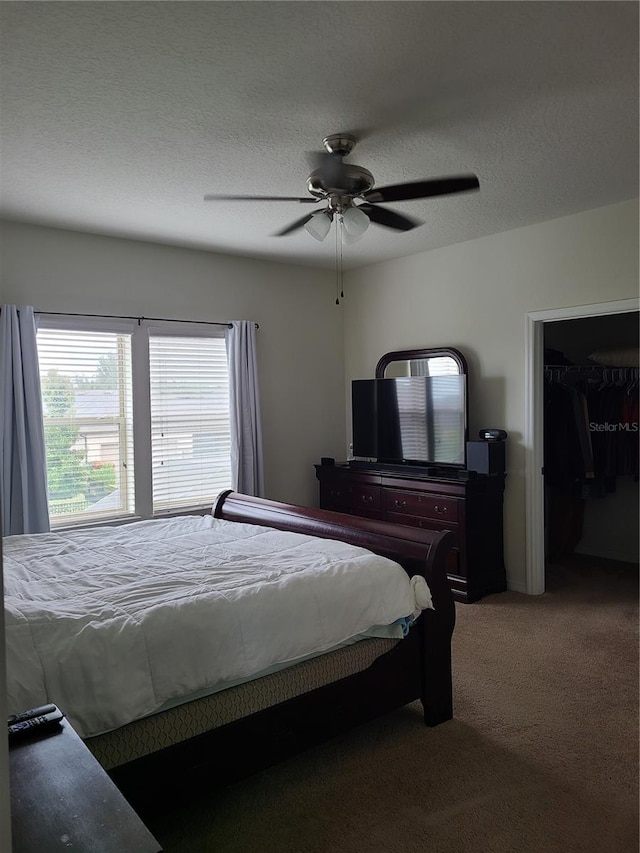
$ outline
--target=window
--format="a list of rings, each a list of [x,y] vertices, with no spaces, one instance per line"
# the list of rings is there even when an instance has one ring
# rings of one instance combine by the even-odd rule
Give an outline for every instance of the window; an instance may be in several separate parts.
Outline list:
[[[225,339],[164,336],[150,335],[149,346],[152,452],[153,512],[186,504],[201,504],[229,486],[231,479],[229,401],[229,383]]]
[[[206,505],[220,490],[231,487],[229,385],[225,339],[220,333],[174,334],[167,328],[147,328],[144,324],[109,328],[79,327],[78,322],[53,322],[41,317],[37,335],[46,446],[49,508],[52,527],[137,515],[145,518],[157,513]]]
[[[131,354],[131,335],[110,332],[74,331],[42,328],[38,330],[37,339],[42,394],[50,518],[52,523],[80,521],[133,512],[133,468]]]

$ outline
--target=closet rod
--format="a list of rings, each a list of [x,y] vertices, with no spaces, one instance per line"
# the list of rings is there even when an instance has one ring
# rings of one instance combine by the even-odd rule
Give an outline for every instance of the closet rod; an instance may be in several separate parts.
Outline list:
[[[193,320],[126,315],[115,315],[91,314],[68,312],[59,312],[41,311],[35,308],[33,313],[49,316],[63,316],[108,319],[127,319],[136,320],[139,324],[145,320],[159,322],[191,323],[201,325],[212,325],[223,326],[231,328],[232,324],[228,322],[224,322]],[[259,324],[255,322],[255,328],[259,330]]]
[[[636,366],[624,366],[598,365],[592,364],[594,365],[545,365],[544,370],[554,370],[556,371],[577,373],[582,372],[588,373],[593,372],[600,372],[608,370],[624,371],[626,370],[631,371],[640,369]]]
[[[626,366],[617,367],[602,365],[545,365],[544,370],[546,378],[556,381],[560,381],[566,377],[577,379],[609,380],[613,381],[638,380],[639,376],[639,368]]]

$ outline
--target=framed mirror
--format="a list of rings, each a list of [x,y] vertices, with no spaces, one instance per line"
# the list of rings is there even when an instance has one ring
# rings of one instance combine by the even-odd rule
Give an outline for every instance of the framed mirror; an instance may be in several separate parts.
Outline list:
[[[466,444],[468,433],[467,392],[467,365],[462,353],[453,348],[426,348],[385,353],[376,365],[375,379],[352,381],[352,419],[353,453],[355,457],[375,458],[378,463],[398,465],[464,467],[466,463]]]
[[[375,374],[376,379],[418,376],[467,375],[467,366],[465,358],[459,350],[452,348],[426,348],[410,350],[390,352],[381,357],[376,367]]]

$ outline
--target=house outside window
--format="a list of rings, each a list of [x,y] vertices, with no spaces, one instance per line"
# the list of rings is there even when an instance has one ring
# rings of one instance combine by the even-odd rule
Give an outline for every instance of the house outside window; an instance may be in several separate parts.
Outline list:
[[[224,335],[207,327],[176,331],[176,323],[150,327],[144,323],[112,326],[91,320],[41,318],[37,333],[47,464],[49,509],[52,528],[109,520],[144,517],[207,506],[221,489],[230,488],[231,482],[228,368]]]

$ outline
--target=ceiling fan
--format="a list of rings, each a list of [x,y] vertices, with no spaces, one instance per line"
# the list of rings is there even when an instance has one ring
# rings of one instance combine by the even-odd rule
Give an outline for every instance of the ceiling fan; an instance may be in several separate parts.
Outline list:
[[[307,188],[311,197],[265,196],[245,196],[205,194],[204,201],[287,201],[316,204],[321,201],[326,202],[326,207],[295,220],[273,236],[287,235],[303,227],[318,240],[323,240],[329,232],[334,217],[338,217],[344,243],[351,243],[360,238],[371,222],[398,231],[409,231],[423,223],[418,220],[376,205],[381,203],[419,199],[479,189],[479,182],[476,176],[471,174],[424,180],[375,188],[373,174],[361,166],[343,162],[345,158],[351,153],[357,141],[356,137],[349,134],[339,133],[325,137],[323,143],[325,150],[316,154],[316,167],[307,178]]]

